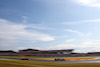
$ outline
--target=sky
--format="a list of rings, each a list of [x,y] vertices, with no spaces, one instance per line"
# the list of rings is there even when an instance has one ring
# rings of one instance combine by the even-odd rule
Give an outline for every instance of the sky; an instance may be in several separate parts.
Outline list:
[[[74,52],[85,52],[83,53],[90,52],[100,52],[100,0],[0,0],[0,50],[12,50],[16,51],[29,48],[43,50],[52,50],[69,49],[74,49]]]

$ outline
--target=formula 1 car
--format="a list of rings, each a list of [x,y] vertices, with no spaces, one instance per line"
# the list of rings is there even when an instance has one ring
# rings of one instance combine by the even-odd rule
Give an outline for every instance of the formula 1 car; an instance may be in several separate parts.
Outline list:
[[[65,59],[63,59],[57,58],[59,59],[55,59],[55,61],[65,61]]]
[[[28,58],[27,58],[23,58],[20,60],[32,60]]]

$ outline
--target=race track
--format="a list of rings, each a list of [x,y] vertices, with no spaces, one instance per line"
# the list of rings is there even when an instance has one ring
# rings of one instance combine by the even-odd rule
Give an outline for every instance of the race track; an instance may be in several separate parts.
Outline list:
[[[28,61],[38,61],[51,62],[64,63],[100,63],[100,59],[88,60],[72,60],[60,61],[48,60],[43,60],[31,59],[32,60],[27,60]],[[23,58],[0,58],[1,59],[10,59],[21,60]],[[25,60],[25,61],[26,61],[26,60]]]

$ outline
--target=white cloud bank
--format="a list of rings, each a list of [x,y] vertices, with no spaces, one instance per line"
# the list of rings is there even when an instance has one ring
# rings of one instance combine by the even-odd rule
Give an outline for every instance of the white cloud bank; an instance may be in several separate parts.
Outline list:
[[[69,22],[65,22],[62,24],[69,25],[75,25],[83,23],[100,23],[100,19],[95,19],[93,20],[88,20],[76,21]]]
[[[45,49],[53,49],[51,50],[58,49],[75,49],[74,52],[85,52],[83,53],[90,52],[99,52],[100,50],[100,40],[87,40],[85,41],[84,41],[80,44],[73,44],[69,43],[63,44],[59,44],[54,47],[48,47]]]
[[[64,30],[68,32],[74,33],[80,36],[88,36],[92,34],[93,33],[88,32],[87,34],[82,33],[78,31],[70,29],[66,29],[68,30]]]
[[[81,5],[83,5],[91,7],[100,7],[100,0],[71,0]]]
[[[13,22],[3,19],[0,19],[0,46],[3,46],[14,45],[21,42],[29,42],[44,41],[49,41],[54,40],[54,37],[50,36],[50,35],[39,32],[33,29],[35,28],[33,25],[33,27],[27,24],[28,25],[22,24],[17,24]],[[31,29],[28,29],[29,28]]]

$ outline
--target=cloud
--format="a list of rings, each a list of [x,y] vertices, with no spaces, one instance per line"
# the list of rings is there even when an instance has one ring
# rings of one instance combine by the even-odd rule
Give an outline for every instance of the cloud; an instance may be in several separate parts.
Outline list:
[[[18,24],[4,19],[0,19],[0,46],[3,45],[1,46],[10,45],[17,45],[19,43],[26,42],[30,42],[45,41],[51,41],[56,39],[54,37],[44,33],[40,32],[36,30],[34,30],[34,28],[27,24],[28,25],[24,24]]]
[[[23,50],[23,49],[33,49],[29,47],[29,48],[24,46],[23,47],[16,47],[15,49],[17,50]],[[35,47],[35,49],[41,50],[41,48],[38,47]],[[34,48],[33,48],[34,49]]]
[[[100,7],[100,0],[71,0],[81,5],[83,5],[91,7]]]
[[[90,33],[85,34],[75,30],[69,29],[65,30],[68,32],[74,33],[80,36],[88,36],[92,34]]]
[[[100,19],[95,19],[93,20],[87,20],[77,21],[69,22],[65,22],[62,24],[69,25],[74,25],[84,23],[100,23]]]
[[[64,35],[62,36],[53,36],[57,39],[61,39],[69,37],[65,35]]]
[[[70,40],[67,40],[65,41],[69,43],[75,41],[75,39],[68,39]]]
[[[75,49],[74,52],[85,52],[83,53],[92,52],[99,52],[100,50],[99,51],[100,47],[100,44],[99,46],[100,42],[99,40],[89,40],[81,42],[81,44],[70,44],[72,43],[60,44],[54,46],[56,47],[48,47],[45,49],[53,49],[51,50],[58,49]]]
[[[44,30],[42,29],[46,30],[49,29],[49,30],[53,28],[49,28],[45,26],[42,24],[29,24],[27,25],[31,28],[38,29]]]
[[[22,24],[27,24],[27,25],[31,27],[29,28],[40,29],[52,29],[50,28],[49,28],[45,26],[44,27],[45,23],[35,24],[28,23],[30,22],[27,20],[34,21],[32,19],[26,16],[22,16]]]

